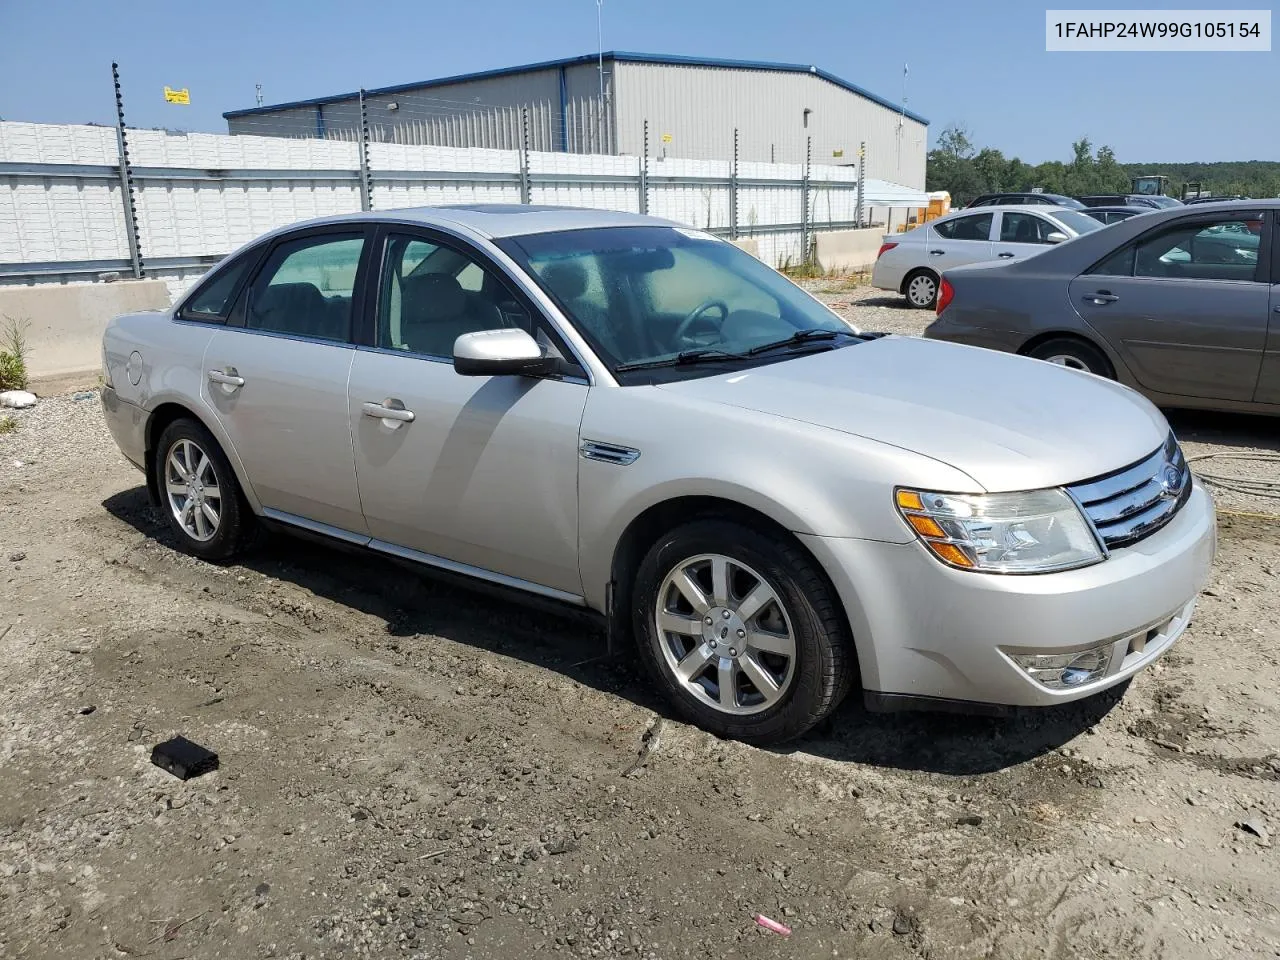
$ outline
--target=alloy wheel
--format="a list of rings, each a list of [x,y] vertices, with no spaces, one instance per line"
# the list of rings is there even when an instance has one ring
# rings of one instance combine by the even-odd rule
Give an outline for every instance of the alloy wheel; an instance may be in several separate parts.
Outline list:
[[[185,438],[177,440],[170,448],[164,460],[164,477],[165,491],[172,513],[184,531],[195,540],[202,542],[212,539],[217,533],[221,522],[222,506],[221,488],[211,459],[196,442]]]
[[[748,566],[722,554],[704,554],[685,559],[671,569],[660,586],[654,614],[657,634],[665,664],[679,684],[699,701],[727,714],[746,715],[762,712],[778,703],[790,687],[796,670],[796,643],[791,621],[780,594],[765,578]]]
[[[1056,354],[1044,358],[1047,362],[1077,370],[1088,372],[1092,372],[1088,366],[1078,357],[1068,354]]]

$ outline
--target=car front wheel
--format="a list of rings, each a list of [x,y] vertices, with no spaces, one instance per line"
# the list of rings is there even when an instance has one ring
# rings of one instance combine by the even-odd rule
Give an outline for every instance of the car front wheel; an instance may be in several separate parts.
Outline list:
[[[759,744],[777,743],[799,736],[832,712],[852,682],[855,658],[832,588],[810,558],[794,543],[723,519],[694,520],[665,534],[650,550],[639,568],[633,624],[644,663],[676,710],[686,719],[714,733]]]

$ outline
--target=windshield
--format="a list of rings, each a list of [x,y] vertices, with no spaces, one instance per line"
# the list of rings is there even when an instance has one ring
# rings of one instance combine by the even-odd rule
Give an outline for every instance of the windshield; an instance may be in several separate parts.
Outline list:
[[[829,349],[858,341],[847,323],[769,266],[731,244],[695,230],[660,225],[585,229],[507,238],[496,242],[552,297],[611,370],[680,359],[663,376],[704,376],[747,364],[775,362],[799,352]],[[792,338],[803,330],[805,335],[777,350],[749,351]]]
[[[1078,234],[1088,233],[1101,228],[1102,223],[1090,215],[1071,210],[1060,210],[1052,214],[1055,218]]]

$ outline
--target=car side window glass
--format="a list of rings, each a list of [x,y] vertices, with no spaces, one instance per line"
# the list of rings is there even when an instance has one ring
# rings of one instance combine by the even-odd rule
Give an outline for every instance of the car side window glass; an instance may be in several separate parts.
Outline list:
[[[1199,221],[1172,226],[1139,243],[1136,249],[1135,276],[1151,278],[1254,281],[1258,277],[1260,243],[1263,220],[1261,216],[1237,216],[1214,221]]]
[[[994,214],[984,214],[979,216],[960,217],[955,219],[934,224],[934,230],[941,237],[951,240],[977,240],[984,241],[989,240]]]
[[[1005,211],[1002,217],[1000,241],[1010,243],[1048,244],[1047,235],[1055,229],[1049,222],[1034,214]]]
[[[451,359],[456,339],[466,333],[505,328],[525,329],[548,353],[564,360],[561,374],[573,377],[587,376],[567,347],[541,316],[532,316],[504,279],[472,257],[456,249],[416,237],[393,234],[388,237],[378,304],[377,347],[432,358]]]
[[[184,318],[196,320],[224,320],[233,305],[233,297],[250,265],[251,259],[246,258],[221,270],[214,276],[197,288],[184,305],[182,311]]]
[[[272,252],[256,279],[251,291],[246,318],[246,328],[322,340],[345,341],[350,339],[353,295],[364,239],[362,235],[326,234],[300,238],[279,244]]]
[[[1087,271],[1089,274],[1120,277],[1133,275],[1134,265],[1134,244],[1128,244],[1114,252]]]
[[[377,347],[437,358],[452,358],[455,339],[466,333],[513,327],[530,331],[531,322],[527,312],[502,282],[468,256],[452,248],[418,238],[393,234],[388,238],[378,313]]]

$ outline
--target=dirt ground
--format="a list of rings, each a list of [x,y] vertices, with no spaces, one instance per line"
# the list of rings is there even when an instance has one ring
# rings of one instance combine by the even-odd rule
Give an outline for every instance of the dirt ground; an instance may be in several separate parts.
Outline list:
[[[15,416],[18,430],[0,436],[0,958],[440,957],[512,960],[532,955],[730,958],[1227,958],[1280,956],[1280,590],[1280,523],[1247,515],[1276,512],[1280,501],[1245,497],[1222,517],[1220,558],[1188,635],[1120,697],[999,720],[925,715],[870,716],[852,699],[825,728],[780,751],[719,740],[668,718],[629,659],[602,660],[602,638],[575,621],[517,608],[369,557],[277,537],[234,566],[214,567],[180,555],[106,431],[96,399],[59,395]],[[1280,425],[1256,418],[1176,415],[1174,428],[1207,451],[1276,451]],[[220,770],[183,783],[148,763],[150,746],[178,732],[220,752]],[[846,287],[822,295],[905,328],[928,319],[870,291]],[[757,927],[756,912],[791,926],[789,938]]]

